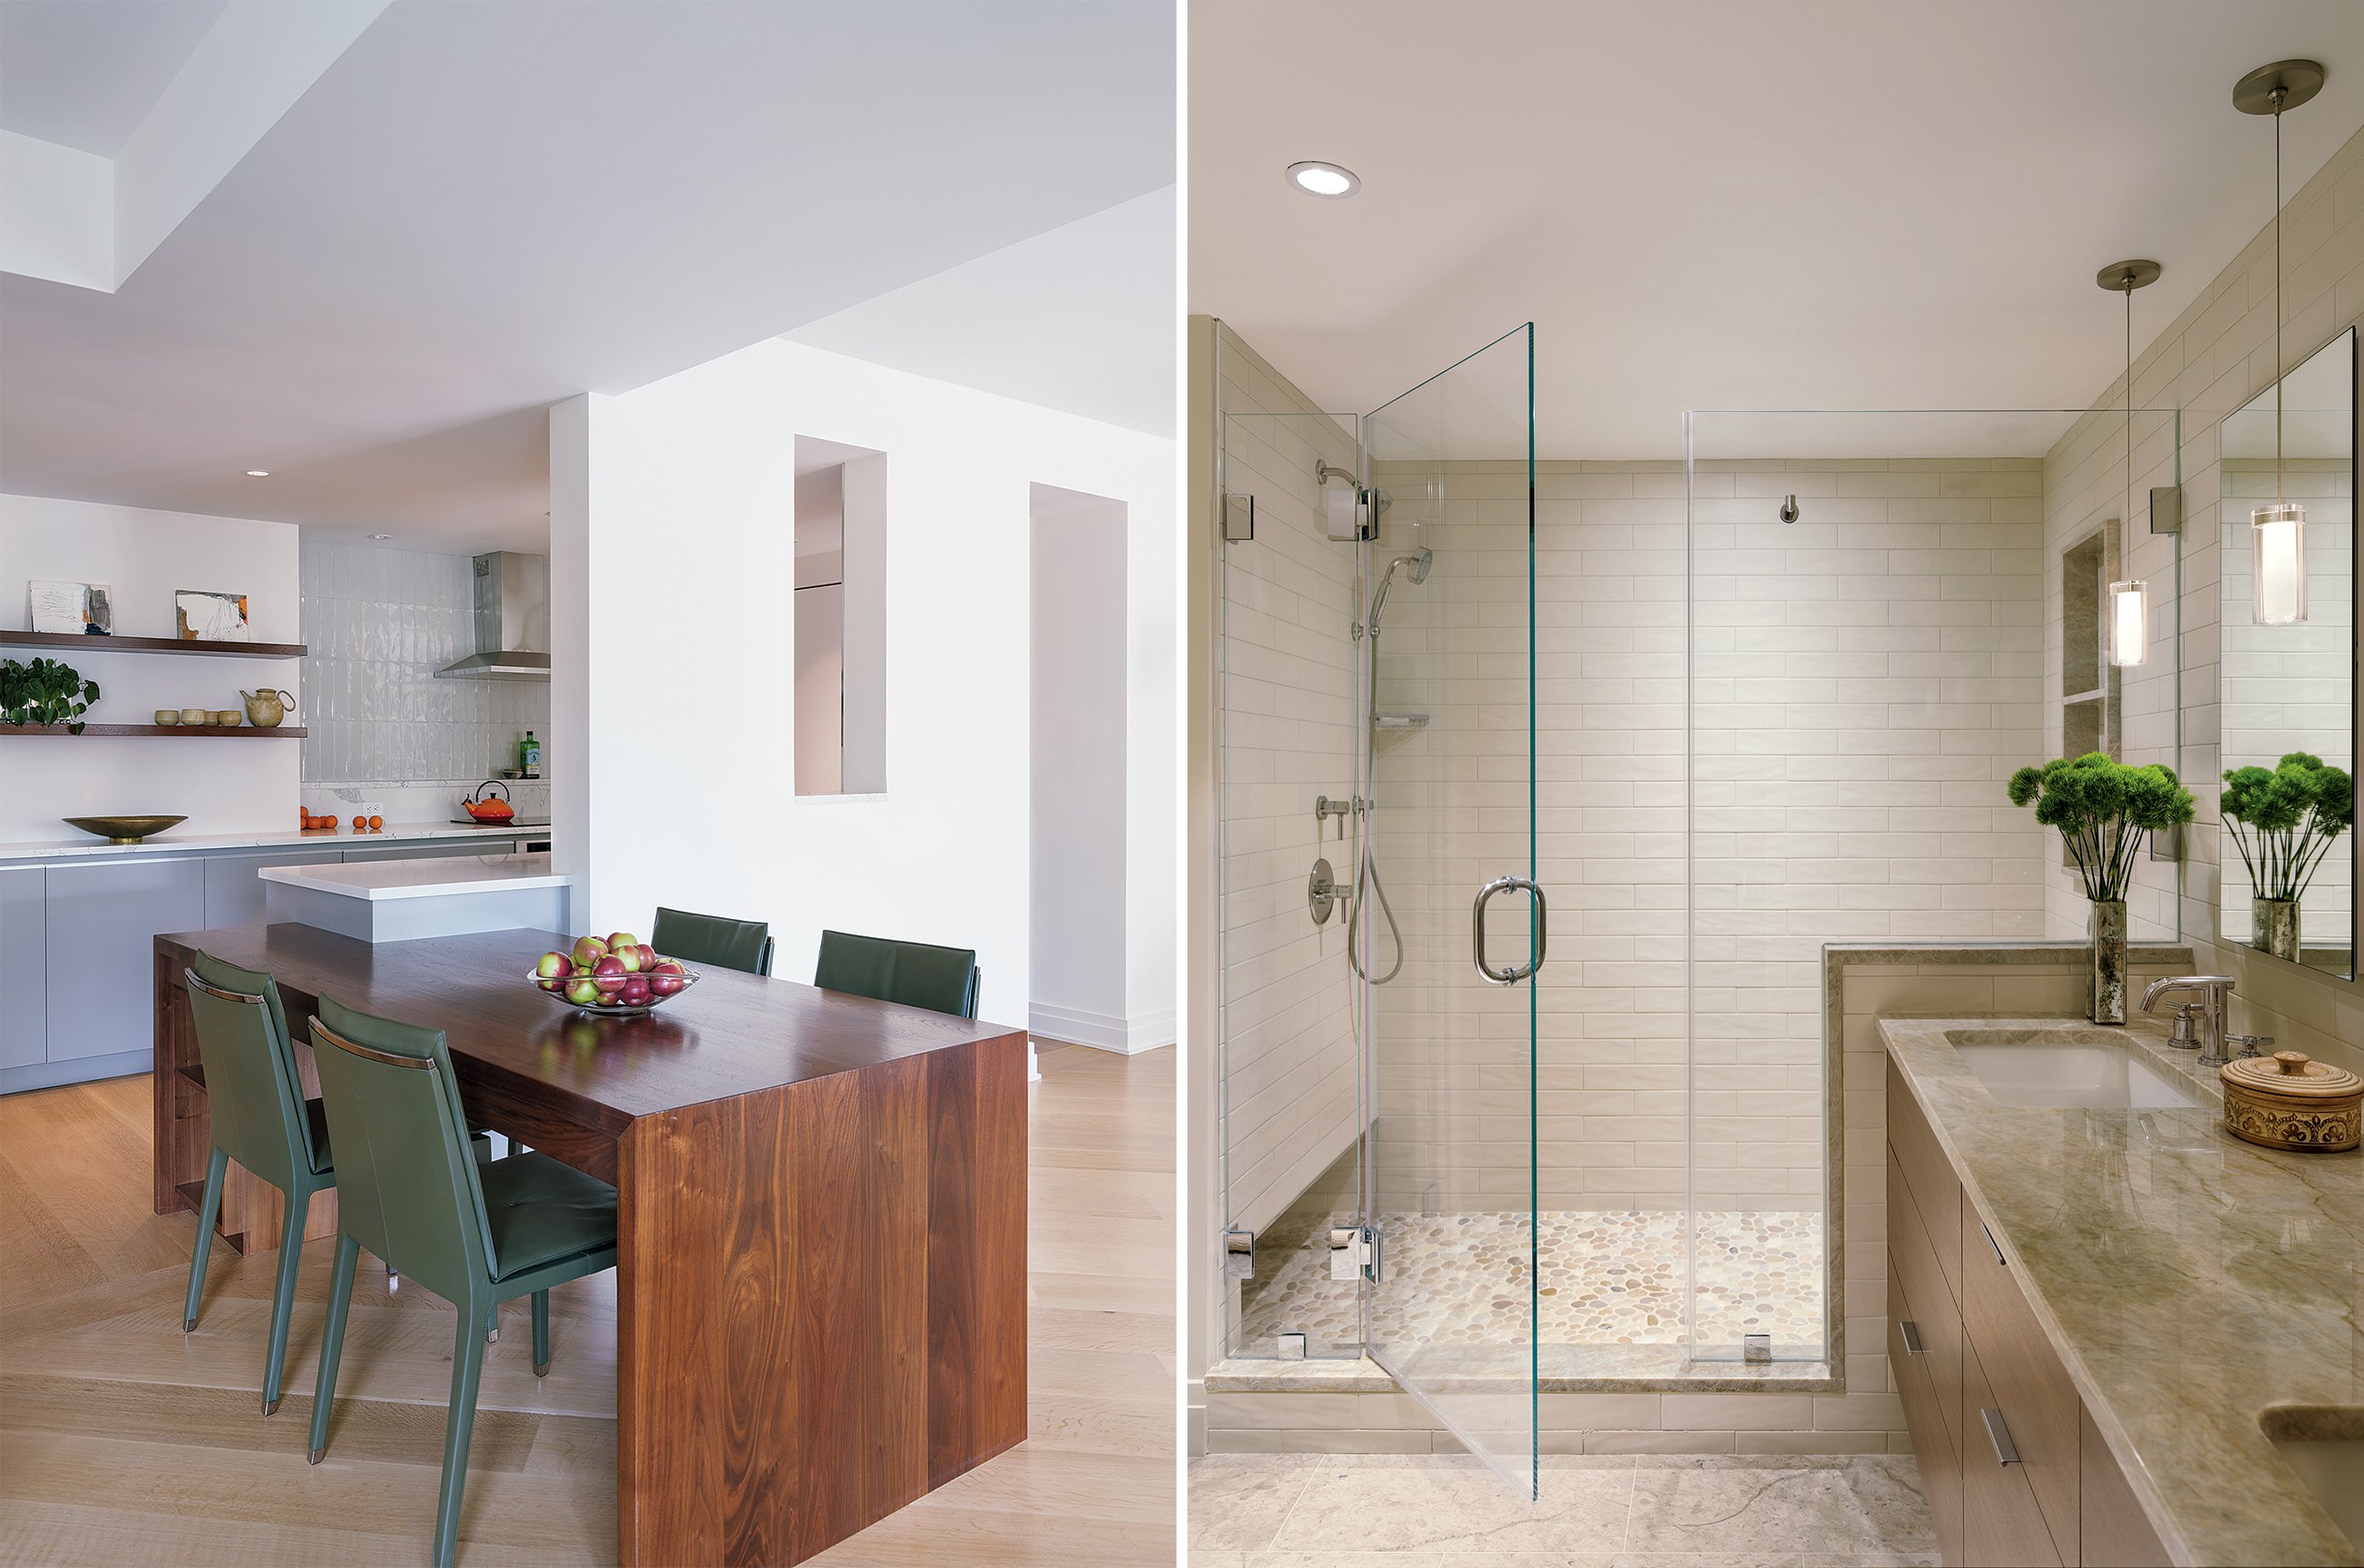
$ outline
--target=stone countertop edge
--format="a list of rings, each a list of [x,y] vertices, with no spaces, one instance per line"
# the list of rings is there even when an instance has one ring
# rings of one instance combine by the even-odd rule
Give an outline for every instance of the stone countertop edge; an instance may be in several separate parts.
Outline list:
[[[1537,1383],[1541,1394],[1602,1393],[1720,1394],[1724,1393],[1844,1394],[1844,1381],[1826,1362],[1784,1362],[1755,1366],[1735,1363],[1695,1362],[1687,1364],[1717,1368],[1711,1373],[1543,1374]],[[1229,1359],[1210,1366],[1203,1378],[1208,1393],[1322,1393],[1391,1394],[1399,1391],[1398,1382],[1372,1360],[1323,1357],[1299,1362],[1272,1359]]]
[[[550,834],[550,828],[407,824],[357,835],[344,831],[265,831],[177,837],[156,835],[134,844],[117,845],[94,836],[82,840],[0,844],[0,863],[140,854],[202,853],[253,849],[296,848],[318,846],[360,847],[401,841]]]
[[[2238,1141],[2221,1126],[2222,1093],[2188,1053],[2166,1047],[2164,1026],[2144,1016],[2124,1026],[2094,1026],[2075,1014],[1884,1014],[1879,1023],[1884,1051],[1931,1126],[1973,1207],[2020,1282],[2035,1318],[2173,1560],[2180,1563],[2324,1564],[2352,1568],[2364,1558],[2273,1449],[2257,1422],[2265,1408],[2300,1401],[2295,1392],[2245,1396],[2157,1418],[2149,1462],[2116,1407],[2183,1386],[2257,1386],[2237,1365],[2218,1365],[2216,1377],[2158,1377],[2158,1388],[2120,1387],[2114,1396],[2054,1307],[2054,1296],[2076,1293],[2076,1280],[2048,1282],[1998,1207],[1948,1120],[1976,1116],[1975,1132],[1989,1141],[2024,1132],[2022,1151],[1989,1153],[2003,1180],[2057,1178],[2049,1212],[2061,1212],[2060,1194],[2097,1191],[2055,1167],[2059,1151],[2109,1150],[2091,1131],[2114,1126],[2121,1183],[2134,1202],[2157,1207],[2212,1195],[2225,1223],[2251,1210],[2258,1183],[2290,1184],[2291,1207],[2324,1221],[2332,1238],[2316,1242],[2321,1259],[2311,1272],[2302,1260],[2273,1276],[2302,1282],[2312,1271],[2347,1318],[2344,1343],[2356,1343],[2354,1273],[2364,1250],[2364,1155],[2279,1153]],[[2200,1102],[2189,1111],[2107,1111],[2000,1106],[1943,1037],[1946,1029],[2107,1030]],[[2246,1294],[2232,1300],[2200,1300],[2172,1277],[2163,1296],[2174,1329],[2154,1335],[2157,1365],[2191,1365],[2194,1345],[2246,1346],[2305,1318],[2309,1302],[2273,1304]],[[2209,1145],[2127,1142],[2128,1118],[2168,1120],[2179,1137],[2207,1132]],[[2198,1211],[2187,1207],[2133,1225],[2181,1242],[2175,1220]],[[2118,1302],[2139,1299],[2121,1283],[2113,1289],[2098,1270],[2086,1296],[2104,1292]],[[2147,1149],[2139,1186],[2126,1169],[2129,1148]],[[2191,1276],[2222,1289],[2231,1276],[2219,1267]],[[2325,1371],[2312,1398],[2338,1401]],[[2350,1349],[2345,1399],[2355,1401],[2357,1370]],[[2244,1203],[2225,1184],[2236,1172],[2250,1191]],[[2179,1464],[2163,1462],[2202,1443],[2209,1449]],[[2067,1135],[2070,1118],[2090,1130],[2082,1142]],[[2113,1260],[2120,1272],[2142,1260],[2122,1251]]]
[[[379,859],[358,862],[310,864],[261,868],[256,874],[265,882],[372,903],[570,887],[572,878],[551,872],[548,852],[472,857],[442,856],[421,860]]]
[[[1873,940],[1830,941],[1823,944],[1826,970],[1843,966],[1932,963],[2057,965],[2073,962],[2091,947],[2086,939],[1991,939],[1919,941]],[[2194,956],[2189,943],[2129,940],[2127,953],[2128,967],[2153,968],[2192,964]]]

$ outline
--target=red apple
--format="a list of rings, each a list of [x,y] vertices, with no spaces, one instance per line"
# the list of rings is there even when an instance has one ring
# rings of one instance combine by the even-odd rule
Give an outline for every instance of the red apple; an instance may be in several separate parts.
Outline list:
[[[641,956],[641,969],[644,972],[653,970],[659,962],[659,958],[652,947],[644,943],[639,945],[639,952]]]
[[[586,976],[579,976],[568,981],[564,994],[566,1000],[577,1006],[593,1006],[602,1001],[602,993],[597,982]]]
[[[658,963],[651,973],[647,983],[652,994],[659,996],[670,996],[677,994],[686,988],[687,984],[686,972],[683,966],[671,961],[663,961]]]
[[[611,996],[620,989],[624,983],[627,972],[621,961],[610,954],[602,958],[592,967],[591,979],[602,993]]]
[[[620,1004],[628,1006],[646,1006],[650,1003],[652,987],[649,979],[634,974],[625,980],[615,999]]]
[[[620,962],[627,973],[637,973],[649,967],[642,962],[641,955],[643,951],[638,944],[623,944],[611,947],[610,954]]]
[[[572,974],[572,962],[567,954],[552,951],[544,954],[538,962],[535,973],[541,989],[555,993],[563,990],[563,979]]]
[[[608,945],[597,938],[586,936],[578,940],[574,945],[571,956],[578,970],[593,966],[608,952]]]
[[[607,940],[607,945],[609,951],[638,945],[638,938],[630,933],[619,931],[610,934]]]

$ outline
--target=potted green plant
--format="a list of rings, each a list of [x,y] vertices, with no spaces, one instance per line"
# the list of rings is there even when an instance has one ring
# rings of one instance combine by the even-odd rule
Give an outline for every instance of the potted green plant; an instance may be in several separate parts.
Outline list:
[[[2253,947],[2292,962],[2301,962],[2301,901],[2311,880],[2339,836],[2353,826],[2354,789],[2350,774],[2305,752],[2285,754],[2273,771],[2254,765],[2227,770],[2221,799],[2222,815],[2248,872],[2253,892]]]
[[[101,695],[97,684],[83,679],[74,669],[58,661],[37,657],[27,663],[12,660],[0,662],[0,723],[32,725],[63,724],[73,733],[80,734],[84,727],[80,717]]]
[[[2015,806],[2034,804],[2038,823],[2057,829],[2080,876],[2091,908],[2091,987],[2088,1016],[2096,1023],[2124,1023],[2125,1016],[2126,894],[2138,856],[2150,833],[2193,820],[2193,801],[2172,770],[2159,764],[2124,765],[2098,751],[2017,770],[2008,783],[2008,796]]]

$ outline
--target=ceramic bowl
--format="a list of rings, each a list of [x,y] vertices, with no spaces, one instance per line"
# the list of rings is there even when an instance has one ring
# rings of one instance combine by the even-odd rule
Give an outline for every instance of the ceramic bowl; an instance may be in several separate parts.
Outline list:
[[[180,709],[180,721],[183,725],[201,727],[209,724],[212,711],[195,707]]]
[[[129,844],[138,842],[146,837],[164,830],[186,820],[184,816],[156,815],[147,816],[78,817],[62,819],[78,828],[107,839],[110,843]]]
[[[152,717],[153,722],[159,727],[176,727],[180,721],[179,710],[154,710]]]
[[[526,978],[529,984],[551,996],[552,1000],[582,1013],[603,1017],[637,1017],[644,1015],[684,993],[703,977],[697,971],[690,970],[676,978],[680,983],[678,988],[663,995],[652,995],[646,1002],[633,1005],[607,1000],[585,1004],[572,1003],[562,992],[567,979],[545,980],[530,972]]]
[[[242,714],[240,710],[216,710],[211,717],[211,721],[216,727],[237,728],[241,723]]]

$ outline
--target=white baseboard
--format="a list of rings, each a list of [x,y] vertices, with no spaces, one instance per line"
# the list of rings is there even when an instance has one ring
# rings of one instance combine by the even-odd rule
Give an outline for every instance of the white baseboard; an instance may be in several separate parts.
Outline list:
[[[1030,1009],[1030,1032],[1038,1036],[1124,1054],[1136,1054],[1175,1043],[1176,1036],[1176,1017],[1174,1009],[1164,1009],[1130,1018],[1034,1003]]]

